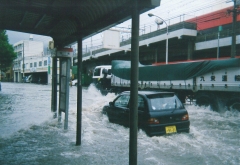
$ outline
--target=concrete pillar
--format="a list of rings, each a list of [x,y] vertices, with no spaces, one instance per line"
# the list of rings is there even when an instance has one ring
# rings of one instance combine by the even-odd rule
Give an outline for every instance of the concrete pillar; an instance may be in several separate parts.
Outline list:
[[[194,44],[195,43],[191,40],[188,40],[188,55],[187,59],[190,60],[194,59],[193,58]]]
[[[156,48],[155,51],[155,63],[159,62],[158,61],[158,48]]]

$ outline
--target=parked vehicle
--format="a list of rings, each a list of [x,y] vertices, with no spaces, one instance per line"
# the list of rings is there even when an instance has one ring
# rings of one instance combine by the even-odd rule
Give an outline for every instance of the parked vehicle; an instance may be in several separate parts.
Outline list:
[[[185,104],[186,97],[192,101],[194,100],[197,105],[204,106],[211,106],[212,110],[217,110],[223,107],[228,107],[228,109],[235,109],[240,111],[240,62],[240,58],[229,58],[231,59],[208,60],[203,60],[180,62],[170,63],[167,65],[143,65],[139,64],[139,79],[138,84],[139,90],[162,90],[174,92],[178,95],[179,99]],[[111,70],[112,76],[104,76],[95,80],[94,82],[104,82],[102,86],[99,89],[111,92],[119,93],[130,89],[131,66],[130,61],[124,61],[116,60],[112,61]],[[102,83],[99,83],[95,86],[99,87]],[[102,66],[97,66],[98,70]],[[101,68],[107,68],[105,66]]]
[[[189,132],[190,128],[190,124],[189,117],[188,113],[184,106],[175,94],[171,92],[165,92],[143,91],[138,91],[138,122],[139,128],[143,129],[147,134],[149,136],[161,135],[173,133],[185,132]],[[112,122],[127,126],[129,125],[129,114],[130,110],[129,108],[130,92],[126,91],[117,96],[114,100],[107,105],[103,107],[103,113],[107,115],[110,122]]]
[[[30,76],[26,76],[24,81],[27,83],[31,83],[32,81],[32,75],[28,75]]]

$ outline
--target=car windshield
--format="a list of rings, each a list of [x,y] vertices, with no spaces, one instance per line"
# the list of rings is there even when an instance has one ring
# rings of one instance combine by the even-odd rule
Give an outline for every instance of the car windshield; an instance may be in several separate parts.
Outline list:
[[[159,110],[174,109],[178,109],[183,108],[183,106],[179,99],[175,96],[172,94],[163,94],[159,95],[152,95],[147,97],[150,99],[152,110]]]

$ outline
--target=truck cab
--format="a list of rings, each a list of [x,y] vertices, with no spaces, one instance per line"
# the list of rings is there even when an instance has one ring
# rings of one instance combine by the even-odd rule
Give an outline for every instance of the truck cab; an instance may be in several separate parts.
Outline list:
[[[101,91],[106,91],[104,90],[108,91],[111,87],[111,79],[112,75],[111,70],[111,65],[103,65],[95,67],[93,74],[93,82],[98,89],[101,89]]]
[[[103,66],[99,66],[95,67],[93,74],[93,79],[100,79],[104,78],[111,79],[111,65],[101,65]]]

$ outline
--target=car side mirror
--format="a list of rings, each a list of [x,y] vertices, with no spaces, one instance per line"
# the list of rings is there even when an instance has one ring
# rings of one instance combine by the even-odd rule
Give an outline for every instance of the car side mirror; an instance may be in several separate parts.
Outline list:
[[[112,106],[114,105],[113,102],[109,102],[109,105]]]

